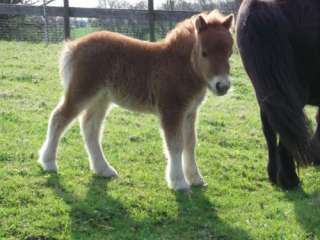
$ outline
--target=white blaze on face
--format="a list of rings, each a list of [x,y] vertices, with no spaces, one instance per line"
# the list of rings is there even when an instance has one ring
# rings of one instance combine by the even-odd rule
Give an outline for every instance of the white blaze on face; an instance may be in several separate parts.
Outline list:
[[[226,94],[229,89],[231,84],[230,85],[230,80],[228,75],[219,75],[214,77],[208,81],[208,85],[209,89],[215,94],[218,95],[222,95]]]

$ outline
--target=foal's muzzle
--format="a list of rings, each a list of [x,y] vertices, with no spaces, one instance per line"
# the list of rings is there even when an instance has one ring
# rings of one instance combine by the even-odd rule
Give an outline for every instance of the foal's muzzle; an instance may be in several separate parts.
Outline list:
[[[215,94],[219,96],[225,95],[228,91],[231,85],[229,78],[227,75],[220,75],[213,78],[213,79],[208,82],[208,86],[211,91]]]

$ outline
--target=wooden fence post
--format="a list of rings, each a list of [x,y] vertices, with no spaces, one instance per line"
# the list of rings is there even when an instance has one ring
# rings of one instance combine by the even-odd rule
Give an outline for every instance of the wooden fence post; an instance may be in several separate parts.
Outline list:
[[[148,0],[148,5],[149,21],[149,29],[150,37],[149,35],[150,41],[154,42],[155,40],[155,26],[154,9],[154,4],[153,0]]]
[[[48,18],[46,10],[47,6],[46,0],[43,0],[43,9],[44,25],[44,38],[47,45],[49,42],[48,24]]]
[[[69,4],[69,0],[64,0],[64,39],[66,40],[70,38],[70,19]]]

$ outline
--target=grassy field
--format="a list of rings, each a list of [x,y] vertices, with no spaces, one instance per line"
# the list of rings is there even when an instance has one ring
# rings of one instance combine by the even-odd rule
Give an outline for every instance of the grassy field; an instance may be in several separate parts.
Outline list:
[[[266,173],[267,152],[260,125],[258,108],[252,88],[242,68],[239,57],[235,55],[232,59],[233,90],[225,97],[214,97],[210,94],[200,110],[197,153],[198,162],[203,175],[208,184],[207,188],[193,188],[191,194],[173,192],[167,188],[164,178],[165,161],[156,118],[151,115],[138,114],[115,108],[108,117],[103,144],[107,157],[120,174],[120,178],[109,180],[93,176],[89,170],[87,157],[79,131],[78,123],[74,124],[62,140],[58,153],[59,174],[50,174],[42,172],[36,162],[38,151],[44,139],[49,115],[62,93],[62,88],[58,78],[57,59],[61,45],[49,45],[8,42],[0,42],[0,239],[153,239],[240,239],[320,239],[320,172],[314,168],[303,169],[299,171],[303,182],[301,190],[289,192],[270,185]]]
[[[71,37],[74,39],[87,35],[87,34],[95,32],[100,30],[102,30],[96,27],[78,27],[80,28],[76,28],[72,29],[71,33]]]

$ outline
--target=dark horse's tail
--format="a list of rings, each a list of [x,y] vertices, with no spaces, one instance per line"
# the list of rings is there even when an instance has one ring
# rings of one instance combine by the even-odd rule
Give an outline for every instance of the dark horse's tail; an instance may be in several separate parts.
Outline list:
[[[243,2],[240,11],[237,24],[237,40],[244,66],[254,86],[261,110],[265,114],[273,129],[279,133],[282,142],[294,157],[298,165],[306,165],[312,162],[319,162],[320,154],[320,146],[319,142],[311,141],[311,130],[309,126],[308,121],[304,113],[303,108],[306,102],[307,92],[306,86],[299,79],[296,61],[295,50],[292,46],[289,37],[289,33],[291,30],[291,25],[278,7],[267,2],[259,1],[249,4],[250,0]],[[254,7],[254,11],[248,8]]]

